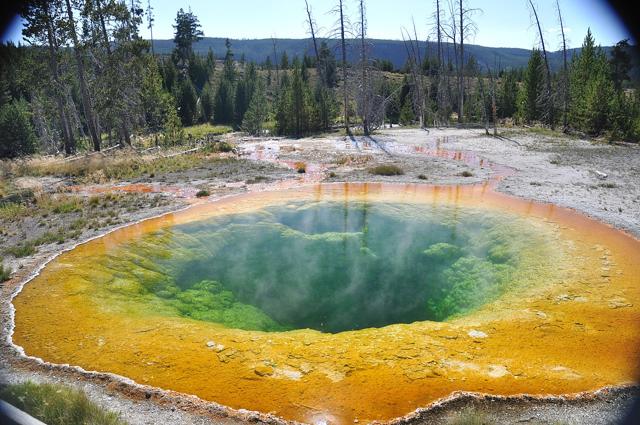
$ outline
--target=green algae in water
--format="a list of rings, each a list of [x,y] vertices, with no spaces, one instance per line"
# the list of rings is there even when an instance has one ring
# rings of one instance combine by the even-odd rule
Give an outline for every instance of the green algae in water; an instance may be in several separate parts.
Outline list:
[[[476,209],[427,205],[355,202],[317,202],[272,206],[256,212],[219,217],[160,230],[115,250],[99,261],[103,273],[97,278],[86,277],[107,290],[111,296],[125,300],[148,303],[158,312],[218,323],[228,327],[250,330],[277,331],[309,328],[331,333],[427,320],[441,321],[468,313],[497,298],[513,286],[523,252],[536,238],[535,233],[515,224],[514,216]]]

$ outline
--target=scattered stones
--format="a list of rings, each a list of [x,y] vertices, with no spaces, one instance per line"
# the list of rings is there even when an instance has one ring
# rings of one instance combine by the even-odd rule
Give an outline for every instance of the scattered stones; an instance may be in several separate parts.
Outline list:
[[[493,378],[500,378],[510,374],[510,373],[506,366],[502,365],[490,365],[489,367],[488,376],[492,377]]]
[[[627,302],[629,301],[622,297],[619,297],[609,300],[608,304],[609,308],[614,309],[630,307],[634,306],[632,305],[634,304]]]
[[[468,332],[468,334],[471,338],[478,339],[483,339],[488,337],[489,336],[485,333],[481,331],[476,330],[472,330]]]
[[[274,371],[272,367],[264,365],[259,365],[254,369],[254,373],[260,377],[264,377],[273,375]]]

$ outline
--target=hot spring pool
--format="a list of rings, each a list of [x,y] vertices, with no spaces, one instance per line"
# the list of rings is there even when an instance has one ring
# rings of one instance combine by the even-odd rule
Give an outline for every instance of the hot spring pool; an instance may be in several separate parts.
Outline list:
[[[499,394],[575,392],[634,381],[638,351],[640,244],[626,235],[567,210],[509,198],[479,186],[443,188],[414,185],[344,184],[238,196],[130,226],[77,247],[53,260],[14,300],[16,311],[14,341],[30,354],[55,363],[70,363],[86,369],[116,373],[141,383],[191,394],[232,407],[271,412],[292,420],[340,422],[394,418],[459,389]]]

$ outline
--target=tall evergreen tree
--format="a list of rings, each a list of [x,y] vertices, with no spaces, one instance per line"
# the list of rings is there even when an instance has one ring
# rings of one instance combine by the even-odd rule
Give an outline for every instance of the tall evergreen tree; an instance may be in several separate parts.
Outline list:
[[[201,93],[200,100],[201,109],[202,113],[202,122],[213,122],[214,114],[215,94],[210,84],[207,82],[204,87]]]
[[[525,72],[523,84],[523,94],[521,102],[519,106],[521,117],[527,122],[538,121],[541,117],[542,111],[540,107],[540,103],[544,88],[544,77],[543,60],[541,52],[537,49],[533,49]]]
[[[196,118],[197,106],[197,94],[195,89],[189,78],[181,78],[176,87],[174,96],[175,96],[178,107],[178,114],[183,126],[189,126],[193,124]]]
[[[595,41],[589,29],[579,55],[575,57],[571,65],[570,78],[571,103],[569,113],[570,117],[569,124],[579,130],[594,135],[601,134],[609,125],[610,101],[614,98],[615,88],[609,74],[609,66],[604,52],[600,47],[596,47]]]
[[[192,57],[193,49],[193,44],[201,39],[204,34],[201,29],[201,26],[196,15],[192,13],[190,9],[187,13],[181,7],[176,15],[175,24],[173,27],[175,31],[174,36],[175,49],[173,53],[175,63],[179,66],[185,68],[189,67],[189,61]]]
[[[32,126],[30,120],[26,102],[21,102],[15,101],[0,107],[0,133],[2,136],[2,143],[0,143],[0,158],[11,158],[34,153],[36,149],[36,137]]]
[[[232,124],[234,121],[234,91],[232,83],[225,79],[222,79],[217,90],[214,103],[214,122],[220,124]]]
[[[258,136],[262,134],[263,130],[263,126],[268,116],[268,105],[265,93],[265,87],[262,80],[258,80],[249,106],[244,116],[242,124],[242,130],[254,136]]]
[[[499,91],[498,98],[498,115],[502,118],[513,117],[517,108],[517,99],[518,87],[515,73],[512,70],[504,73],[502,80],[502,84]]]

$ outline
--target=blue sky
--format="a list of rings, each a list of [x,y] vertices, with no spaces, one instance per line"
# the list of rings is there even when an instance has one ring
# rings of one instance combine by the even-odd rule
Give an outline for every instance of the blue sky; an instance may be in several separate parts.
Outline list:
[[[302,38],[306,36],[304,0],[150,0],[155,14],[154,37],[158,39],[168,39],[173,37],[172,25],[178,8],[190,9],[199,17],[205,36],[249,39],[274,37],[287,38]],[[474,17],[479,31],[470,43],[488,46],[530,48],[537,45],[537,30],[532,24],[525,0],[468,0],[469,7],[482,9]],[[616,15],[603,0],[560,0],[570,47],[579,47],[590,26],[598,44],[611,45],[624,38],[630,37]],[[427,38],[434,1],[424,0],[366,0],[369,36],[373,38],[401,39],[401,27],[411,27],[412,16],[415,21],[421,39]],[[560,47],[559,30],[555,8],[555,0],[536,0],[550,51]],[[328,33],[336,18],[328,13],[335,2],[331,0],[309,0],[321,34]],[[21,22],[17,21],[5,38],[16,42],[20,40]],[[348,12],[355,19],[357,8],[357,0],[345,0]],[[145,24],[141,34],[148,38],[148,31]],[[147,0],[140,0],[145,8]]]

